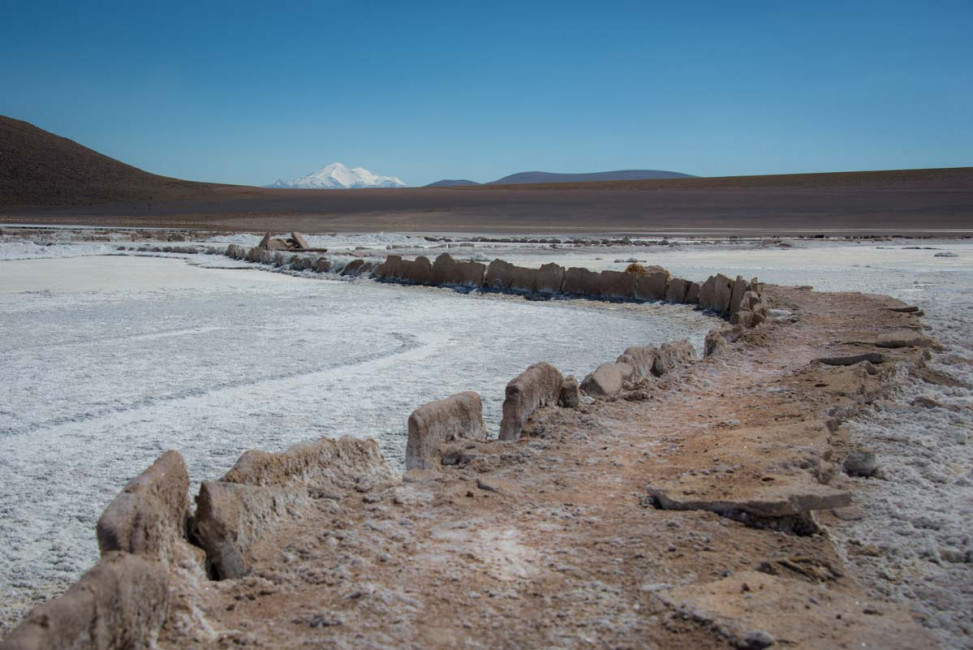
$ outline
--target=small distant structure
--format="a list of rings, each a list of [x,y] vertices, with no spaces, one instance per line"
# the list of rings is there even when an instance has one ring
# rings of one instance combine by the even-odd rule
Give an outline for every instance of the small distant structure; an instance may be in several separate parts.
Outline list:
[[[267,232],[258,245],[258,249],[299,252],[327,252],[327,248],[312,248],[302,234],[296,232],[292,232],[289,238],[285,239],[272,237],[271,233]]]

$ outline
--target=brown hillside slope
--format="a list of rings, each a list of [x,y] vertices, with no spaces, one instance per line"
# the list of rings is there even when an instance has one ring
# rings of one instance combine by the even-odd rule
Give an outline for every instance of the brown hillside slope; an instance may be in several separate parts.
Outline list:
[[[205,184],[179,180],[151,174],[96,152],[73,141],[56,135],[22,121],[0,115],[0,208],[31,205],[66,206],[95,204],[107,202],[194,196],[207,193],[210,188]]]
[[[961,190],[973,190],[973,167],[889,170],[738,176],[674,178],[664,179],[559,183],[539,183],[526,186],[536,190],[644,190],[744,190],[807,189],[830,190],[882,189]],[[516,185],[489,184],[481,187],[494,190],[514,190]],[[469,190],[476,186],[449,186],[455,190]]]
[[[339,231],[549,232],[554,233],[588,232],[732,234],[831,233],[896,234],[967,234],[973,230],[973,167],[958,168],[812,174],[573,183],[567,184],[386,189],[342,191],[276,189],[188,182],[149,174],[28,124],[0,116],[0,223],[19,223],[194,228],[228,230],[296,230],[313,233]]]

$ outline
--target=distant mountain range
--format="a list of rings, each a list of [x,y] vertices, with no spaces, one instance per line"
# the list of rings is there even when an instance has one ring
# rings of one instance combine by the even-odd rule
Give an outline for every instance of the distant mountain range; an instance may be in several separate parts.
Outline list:
[[[424,187],[452,187],[461,186],[480,185],[480,183],[471,180],[459,179],[444,179],[427,185]]]
[[[280,180],[266,187],[275,188],[318,189],[352,189],[375,188],[397,188],[406,187],[405,183],[397,177],[377,175],[361,167],[350,168],[339,162],[334,162],[311,174],[290,181]]]
[[[395,176],[380,176],[360,167],[350,168],[339,162],[335,162],[309,175],[289,181],[281,180],[265,187],[275,188],[326,189],[399,188],[406,187],[405,183]],[[693,176],[677,172],[658,170],[621,170],[615,171],[588,173],[555,173],[535,171],[516,173],[485,184],[495,185],[595,182],[692,178]],[[425,186],[426,187],[453,187],[482,185],[475,181],[464,179],[444,179]]]
[[[553,183],[567,183],[609,181],[644,180],[687,178],[695,178],[691,175],[677,172],[658,170],[620,170],[615,171],[588,173],[554,173],[537,171],[516,173],[485,184],[490,185],[534,184]],[[481,184],[474,181],[466,180],[440,180],[425,187],[450,187],[476,185]]]

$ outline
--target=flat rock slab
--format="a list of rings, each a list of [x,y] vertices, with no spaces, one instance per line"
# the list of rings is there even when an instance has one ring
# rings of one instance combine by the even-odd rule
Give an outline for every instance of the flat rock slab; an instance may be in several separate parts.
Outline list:
[[[935,640],[911,619],[907,611],[889,604],[874,602],[801,581],[780,578],[754,571],[744,571],[715,582],[689,585],[658,593],[659,598],[686,617],[713,627],[733,645],[739,648],[790,647],[827,649],[838,648],[926,648],[937,647]]]
[[[721,514],[743,512],[759,517],[789,517],[803,514],[813,510],[829,509],[847,506],[851,503],[850,493],[815,482],[811,476],[800,474],[792,476],[766,476],[772,480],[741,483],[729,485],[710,476],[685,476],[647,486],[648,493],[663,510],[705,510]]]
[[[876,346],[882,348],[924,347],[935,347],[936,343],[934,339],[930,338],[912,330],[905,329],[880,334],[876,340]]]
[[[877,353],[865,353],[861,354],[820,358],[816,362],[826,365],[837,366],[849,366],[866,361],[873,364],[882,364],[890,360],[885,354]]]

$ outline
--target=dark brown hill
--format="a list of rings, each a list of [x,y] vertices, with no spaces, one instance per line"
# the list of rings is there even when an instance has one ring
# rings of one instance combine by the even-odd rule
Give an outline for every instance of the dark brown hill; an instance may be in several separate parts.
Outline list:
[[[973,234],[973,167],[959,168],[733,177],[688,178],[547,184],[481,185],[428,188],[337,190],[274,189],[189,182],[150,174],[97,153],[78,144],[19,121],[0,117],[0,222],[189,227],[228,230],[328,232],[332,231],[547,232],[590,232],[735,234],[758,233],[896,233]]]
[[[25,122],[0,115],[0,207],[6,208],[31,205],[56,206],[86,205],[118,201],[133,201],[196,196],[207,192],[209,185],[154,175],[101,154],[70,140],[51,133]]]
[[[536,171],[515,173],[491,182],[489,185],[548,184],[576,183],[671,179],[680,178],[694,178],[694,176],[679,172],[659,170],[618,170],[616,171],[585,173],[556,173]]]

